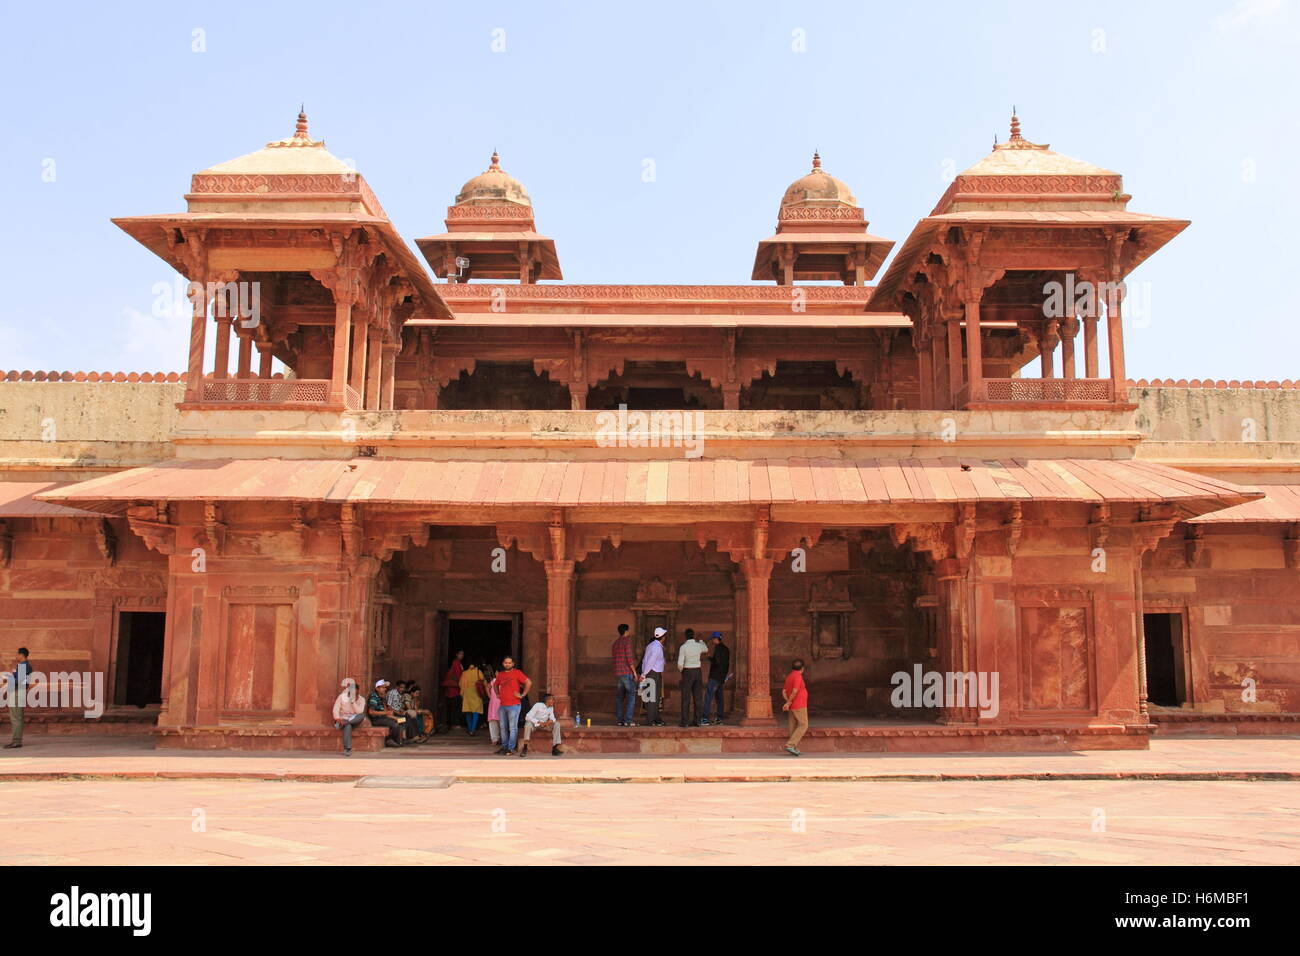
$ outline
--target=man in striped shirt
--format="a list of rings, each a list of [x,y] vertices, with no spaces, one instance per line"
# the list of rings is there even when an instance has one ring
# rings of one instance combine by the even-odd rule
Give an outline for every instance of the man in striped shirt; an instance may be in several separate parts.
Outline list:
[[[628,623],[618,625],[618,636],[612,645],[614,673],[617,681],[615,715],[618,726],[636,726],[633,720],[637,695],[638,673]]]

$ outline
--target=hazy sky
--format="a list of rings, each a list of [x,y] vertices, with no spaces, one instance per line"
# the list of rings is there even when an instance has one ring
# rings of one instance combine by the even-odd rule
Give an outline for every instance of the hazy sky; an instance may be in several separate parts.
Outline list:
[[[826,170],[850,184],[876,234],[902,241],[943,192],[946,177],[983,157],[1017,105],[1026,138],[1123,174],[1132,210],[1191,219],[1193,225],[1134,274],[1151,314],[1131,323],[1126,339],[1131,377],[1300,378],[1298,256],[1300,11],[1292,0],[1138,3],[816,2],[369,3],[315,2],[103,4],[5,3],[0,45],[5,229],[0,244],[6,291],[0,310],[0,369],[177,371],[185,366],[188,319],[154,315],[155,287],[175,275],[108,219],[183,210],[191,173],[291,134],[299,102],[305,100],[313,135],[361,170],[406,240],[442,231],[445,209],[462,183],[485,168],[494,146],[534,199],[540,231],[556,240],[566,282],[747,283],[757,241],[773,233],[779,197],[820,148]]]

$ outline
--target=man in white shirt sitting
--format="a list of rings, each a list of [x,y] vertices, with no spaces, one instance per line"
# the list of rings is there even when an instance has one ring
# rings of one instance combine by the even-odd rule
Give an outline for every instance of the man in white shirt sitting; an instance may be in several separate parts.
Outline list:
[[[528,756],[530,735],[535,729],[542,730],[550,729],[552,737],[552,756],[562,755],[560,748],[561,738],[561,727],[553,708],[553,694],[545,693],[540,701],[529,710],[525,717],[523,736],[523,743],[519,756],[524,757]]]

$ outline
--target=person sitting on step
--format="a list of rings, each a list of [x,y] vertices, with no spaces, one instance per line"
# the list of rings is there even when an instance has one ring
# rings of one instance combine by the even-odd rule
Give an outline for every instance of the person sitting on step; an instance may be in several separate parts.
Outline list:
[[[529,710],[525,718],[522,748],[519,755],[524,758],[528,755],[530,738],[533,730],[550,730],[552,738],[552,756],[561,756],[561,728],[560,723],[554,712],[554,696],[546,692],[540,701]]]

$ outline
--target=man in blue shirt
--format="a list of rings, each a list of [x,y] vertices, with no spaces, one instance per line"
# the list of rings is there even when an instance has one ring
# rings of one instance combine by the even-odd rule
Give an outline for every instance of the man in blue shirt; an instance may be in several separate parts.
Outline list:
[[[31,665],[28,659],[29,653],[27,648],[20,646],[13,673],[5,675],[9,684],[12,741],[3,749],[15,749],[22,748],[24,715],[27,689],[32,671]]]
[[[644,652],[641,669],[641,680],[651,679],[654,683],[653,699],[646,703],[650,726],[665,726],[664,722],[660,719],[660,709],[663,687],[664,650],[662,640],[668,631],[662,627],[655,627],[653,639],[649,642]]]

